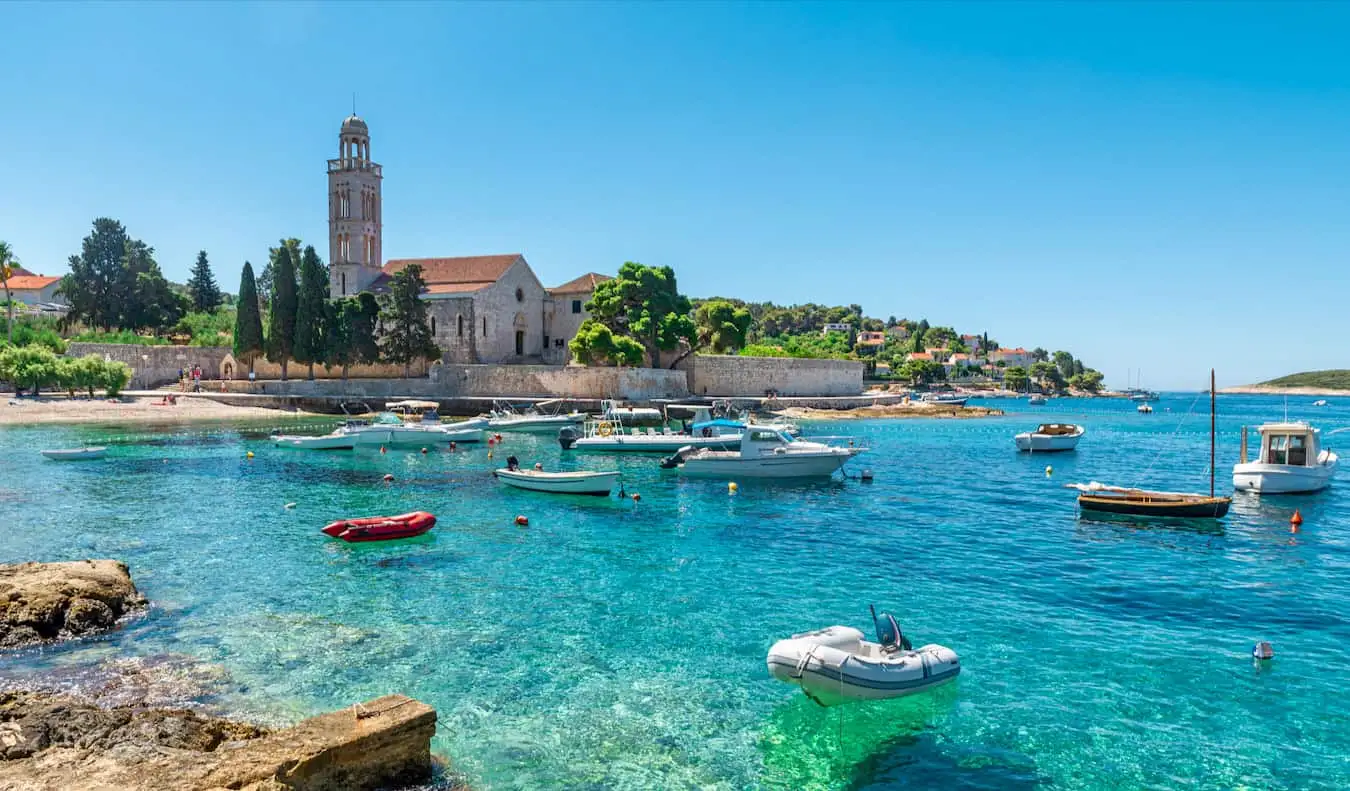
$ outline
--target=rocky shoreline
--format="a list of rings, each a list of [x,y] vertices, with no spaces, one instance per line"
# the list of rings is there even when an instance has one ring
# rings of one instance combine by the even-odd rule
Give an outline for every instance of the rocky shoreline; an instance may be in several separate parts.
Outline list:
[[[155,690],[159,678],[183,676],[180,664],[191,659],[168,658],[157,662],[132,659],[103,660],[113,666],[111,674],[94,666],[73,670],[67,665],[54,688],[43,689],[52,679],[0,676],[0,789],[43,791],[124,791],[128,789],[183,789],[193,791],[356,791],[426,783],[434,776],[430,746],[438,718],[431,706],[401,695],[389,695],[274,731],[185,707],[192,682],[171,682],[168,690]],[[103,632],[148,604],[133,583],[126,565],[113,559],[70,562],[0,565],[0,649],[20,649]],[[85,673],[102,679],[92,685],[80,677]]]
[[[1223,395],[1243,394],[1258,395],[1289,395],[1312,396],[1350,396],[1350,390],[1342,389],[1310,387],[1285,387],[1262,385],[1245,385],[1218,389],[1218,394]]]

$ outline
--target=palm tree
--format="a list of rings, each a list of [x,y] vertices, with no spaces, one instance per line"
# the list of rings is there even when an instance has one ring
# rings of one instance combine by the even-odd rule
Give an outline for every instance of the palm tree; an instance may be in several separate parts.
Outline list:
[[[9,286],[9,280],[19,265],[19,261],[13,254],[12,248],[8,242],[0,240],[0,283],[4,288],[8,311],[7,318],[8,344],[13,345],[13,327],[14,313],[12,296]]]

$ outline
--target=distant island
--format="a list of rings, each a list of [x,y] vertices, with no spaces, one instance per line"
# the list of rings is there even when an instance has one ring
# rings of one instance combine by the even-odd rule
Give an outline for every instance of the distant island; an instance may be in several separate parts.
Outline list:
[[[1309,394],[1343,394],[1350,395],[1350,370],[1342,369],[1325,370],[1295,373],[1253,385],[1225,388],[1219,392],[1227,393]]]

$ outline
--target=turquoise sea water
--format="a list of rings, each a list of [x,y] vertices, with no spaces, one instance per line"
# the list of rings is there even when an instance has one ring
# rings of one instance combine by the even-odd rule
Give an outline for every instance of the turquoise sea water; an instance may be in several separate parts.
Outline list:
[[[1067,482],[1095,480],[1198,491],[1207,488],[1208,399],[1169,393],[1149,417],[1118,401],[993,402],[1015,414],[987,420],[809,423],[808,434],[853,435],[873,449],[850,466],[872,468],[876,481],[768,484],[686,481],[657,469],[655,457],[562,456],[551,438],[513,435],[498,453],[553,468],[620,468],[641,502],[555,497],[497,488],[484,447],[452,453],[276,451],[257,428],[139,430],[53,427],[0,429],[0,562],[108,557],[125,559],[155,609],[111,637],[0,659],[3,680],[116,655],[185,654],[223,669],[227,680],[216,706],[280,723],[389,692],[406,692],[437,707],[443,726],[433,747],[481,789],[1346,788],[1350,777],[1350,481],[1311,497],[1239,497],[1222,525],[1080,521]],[[767,675],[763,656],[773,640],[834,622],[869,629],[868,602],[897,614],[914,643],[940,642],[960,652],[965,672],[956,683],[927,696],[825,710]],[[430,509],[441,521],[429,536],[397,543],[347,546],[317,532],[334,517]],[[1283,417],[1282,398],[1220,397],[1219,488],[1238,453],[1238,427]],[[1076,453],[1027,456],[1014,452],[1011,434],[1049,419],[1077,421],[1089,428]],[[103,463],[46,463],[37,450],[111,438],[117,442]],[[1309,418],[1325,430],[1350,425],[1350,398],[1318,410],[1303,396],[1289,401],[1290,418]],[[1277,658],[1258,669],[1248,653],[1258,638],[1274,642]],[[1295,506],[1307,521],[1297,535],[1287,525]]]

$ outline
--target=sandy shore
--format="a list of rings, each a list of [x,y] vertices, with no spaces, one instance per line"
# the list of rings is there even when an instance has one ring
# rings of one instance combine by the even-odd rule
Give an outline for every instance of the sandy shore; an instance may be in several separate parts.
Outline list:
[[[1333,396],[1350,396],[1350,390],[1309,387],[1280,387],[1260,385],[1247,385],[1219,389],[1218,394],[1245,394],[1278,395]]]
[[[177,423],[248,419],[275,419],[288,413],[266,408],[229,406],[204,398],[178,397],[176,405],[160,406],[162,395],[150,396],[128,395],[114,401],[103,399],[70,399],[63,396],[45,395],[39,399],[7,397],[0,401],[0,426],[13,425],[90,423],[124,424]]]
[[[838,420],[880,418],[944,418],[965,419],[1003,415],[1002,410],[982,407],[958,407],[949,405],[918,403],[897,404],[866,406],[853,409],[825,410],[800,407],[789,407],[776,412],[784,418],[800,420],[818,419],[827,420]]]

